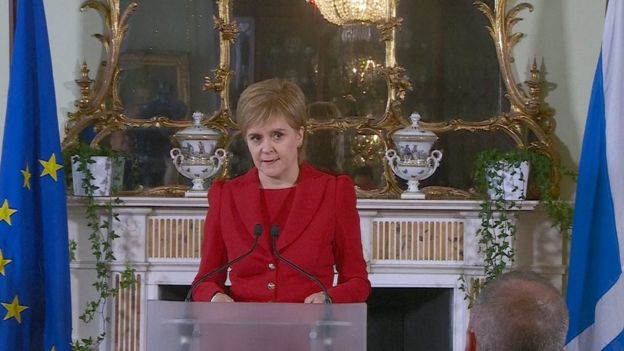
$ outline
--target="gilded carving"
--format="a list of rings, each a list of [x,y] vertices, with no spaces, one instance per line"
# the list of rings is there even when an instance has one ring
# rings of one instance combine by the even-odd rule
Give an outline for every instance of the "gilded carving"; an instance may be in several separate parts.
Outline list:
[[[236,22],[227,23],[225,19],[218,17],[214,16],[214,28],[221,32],[221,37],[223,41],[234,42],[238,33],[238,26]]]
[[[385,41],[389,41],[393,40],[394,34],[396,30],[400,29],[403,19],[400,17],[392,17],[385,22],[381,22],[376,25],[381,34],[381,40]]]
[[[492,8],[484,2],[476,0],[473,5],[488,19],[487,29],[493,41],[502,78],[511,109],[483,121],[473,122],[460,119],[436,123],[421,123],[422,127],[437,133],[456,131],[469,131],[504,132],[520,147],[527,147],[541,153],[548,155],[558,162],[558,157],[552,145],[552,135],[554,131],[553,112],[542,100],[542,77],[536,63],[532,65],[529,78],[524,85],[517,84],[512,68],[513,61],[512,50],[524,34],[512,32],[514,25],[522,19],[517,16],[524,10],[533,11],[533,6],[525,2],[508,8],[506,0],[496,0]],[[82,4],[81,10],[94,9],[102,15],[106,26],[105,33],[96,35],[101,42],[105,51],[105,61],[95,81],[90,78],[88,67],[83,63],[80,78],[75,81],[80,88],[80,98],[75,102],[77,111],[69,115],[63,148],[75,141],[81,131],[91,125],[95,126],[98,133],[92,144],[96,145],[107,135],[115,131],[130,128],[183,128],[192,125],[190,120],[174,120],[157,116],[145,119],[137,119],[125,115],[118,91],[120,54],[121,47],[130,17],[137,9],[137,3],[132,3],[120,13],[119,0],[89,0]],[[396,13],[397,0],[390,3],[389,19],[376,25],[385,44],[385,61],[381,73],[386,79],[388,94],[384,114],[375,118],[368,116],[353,118],[338,118],[326,121],[310,121],[308,128],[309,134],[319,130],[332,130],[338,133],[354,130],[359,134],[371,134],[379,137],[379,147],[392,148],[391,134],[408,124],[401,114],[401,104],[412,85],[403,68],[396,63],[396,31],[401,28],[402,20]],[[219,65],[212,75],[204,77],[203,89],[218,94],[221,101],[221,109],[213,113],[206,123],[219,129],[225,136],[223,146],[229,145],[238,129],[230,113],[231,109],[229,98],[231,81],[237,73],[231,67],[230,49],[239,34],[238,25],[231,19],[233,0],[216,0],[218,12],[214,19],[214,28],[219,31]],[[358,196],[383,198],[396,197],[400,192],[396,179],[388,167],[384,166],[383,181],[379,189],[371,190],[358,189]],[[426,188],[430,198],[468,198],[472,194],[449,188]],[[157,195],[178,196],[184,191],[172,186],[139,191],[144,195]],[[221,176],[226,178],[229,167],[229,162]]]

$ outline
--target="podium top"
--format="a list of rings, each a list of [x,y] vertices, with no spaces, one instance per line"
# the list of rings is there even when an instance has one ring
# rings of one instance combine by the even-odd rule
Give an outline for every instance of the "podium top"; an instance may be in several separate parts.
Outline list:
[[[268,350],[272,351],[289,350],[345,350],[364,351],[366,347],[366,304],[309,304],[287,303],[221,303],[164,301],[150,300],[148,304],[148,350],[221,351]]]

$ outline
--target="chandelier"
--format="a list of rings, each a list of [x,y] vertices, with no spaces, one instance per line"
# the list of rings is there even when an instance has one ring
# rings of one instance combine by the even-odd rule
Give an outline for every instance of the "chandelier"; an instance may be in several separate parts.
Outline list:
[[[339,26],[353,24],[373,23],[388,19],[389,5],[389,0],[306,0],[310,3],[314,4],[318,8],[322,15],[326,20]]]

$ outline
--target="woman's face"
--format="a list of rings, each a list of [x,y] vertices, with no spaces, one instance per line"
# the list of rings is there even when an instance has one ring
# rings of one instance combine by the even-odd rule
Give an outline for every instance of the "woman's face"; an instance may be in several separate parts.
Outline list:
[[[292,128],[283,116],[276,116],[268,120],[264,123],[252,126],[248,128],[245,137],[246,142],[254,163],[259,172],[259,177],[263,188],[279,188],[290,187],[296,183],[299,172],[298,151],[303,142],[303,128],[297,129]]]

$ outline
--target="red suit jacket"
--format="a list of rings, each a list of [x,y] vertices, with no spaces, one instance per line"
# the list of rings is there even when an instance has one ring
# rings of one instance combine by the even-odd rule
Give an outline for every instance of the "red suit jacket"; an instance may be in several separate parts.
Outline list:
[[[225,285],[226,274],[222,273],[198,285],[193,293],[193,301],[209,301],[216,292],[228,293],[235,301],[273,302],[303,302],[308,295],[322,290],[318,285],[273,256],[269,231],[270,227],[265,215],[257,169],[253,168],[247,174],[227,182],[219,181],[214,182],[208,196],[210,205],[205,224],[201,263],[196,281],[206,273],[245,253],[252,247],[254,239],[253,231],[256,224],[262,224],[264,230],[254,253],[232,266],[230,274],[231,289],[227,291]],[[300,167],[300,173],[289,215],[277,241],[278,250],[282,256],[318,278],[327,286],[332,301],[337,303],[364,302],[371,291],[361,245],[359,216],[356,207],[356,198],[353,183],[348,176],[332,176],[316,170],[304,162]],[[334,266],[338,274],[337,284],[333,287],[334,277]]]

